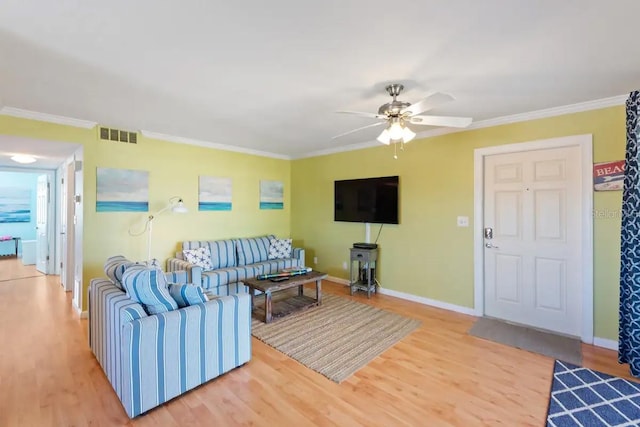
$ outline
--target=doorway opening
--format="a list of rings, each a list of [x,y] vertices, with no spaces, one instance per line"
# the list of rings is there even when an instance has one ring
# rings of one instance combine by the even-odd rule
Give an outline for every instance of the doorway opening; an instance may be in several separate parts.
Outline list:
[[[2,147],[0,159],[0,236],[15,236],[19,242],[16,258],[6,272],[10,270],[19,275],[29,271],[29,267],[39,274],[58,275],[63,290],[73,292],[72,304],[77,313],[82,314],[82,215],[81,200],[83,177],[82,165],[83,147],[79,144],[40,140],[4,135],[0,135],[0,143]],[[2,196],[9,193],[7,189],[3,194],[3,188],[13,189],[19,197],[13,201],[21,205],[24,209],[13,209],[23,213],[23,218],[11,225],[2,222]],[[9,156],[17,153],[29,154],[38,160],[35,164],[17,166],[9,160]],[[0,244],[0,260],[4,246]]]

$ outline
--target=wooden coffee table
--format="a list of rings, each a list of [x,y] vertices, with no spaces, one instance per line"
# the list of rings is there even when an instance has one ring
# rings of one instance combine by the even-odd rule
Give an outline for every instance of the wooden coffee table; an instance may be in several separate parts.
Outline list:
[[[259,280],[256,278],[247,279],[242,282],[248,287],[251,296],[252,312],[263,318],[265,323],[269,323],[274,319],[280,318],[297,311],[320,305],[322,301],[321,288],[321,280],[327,277],[326,273],[312,271],[303,275],[293,276],[284,281],[275,282],[269,279]],[[298,288],[297,294],[293,296],[275,301],[271,300],[274,293],[294,288]],[[312,282],[316,282],[316,299],[303,294],[304,285]],[[255,305],[255,290],[263,291],[265,300],[264,308]]]

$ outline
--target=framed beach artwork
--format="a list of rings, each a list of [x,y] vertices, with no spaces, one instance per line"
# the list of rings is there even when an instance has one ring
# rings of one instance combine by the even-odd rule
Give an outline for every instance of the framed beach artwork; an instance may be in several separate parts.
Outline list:
[[[97,168],[97,189],[96,212],[148,212],[148,189],[149,175],[148,171],[144,171],[123,169]]]
[[[221,177],[199,176],[199,196],[198,211],[228,211],[232,210],[232,182],[231,178]]]
[[[283,209],[283,181],[260,180],[260,209],[265,209],[269,210],[276,209]]]
[[[29,223],[31,220],[31,191],[29,188],[9,187],[0,187],[0,223]]]

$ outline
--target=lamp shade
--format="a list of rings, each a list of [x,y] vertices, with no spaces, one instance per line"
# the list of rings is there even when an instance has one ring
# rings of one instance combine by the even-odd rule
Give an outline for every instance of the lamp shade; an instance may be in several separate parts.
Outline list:
[[[388,130],[390,139],[393,140],[398,140],[402,139],[403,135],[403,128],[402,124],[397,121],[394,121],[390,126]]]
[[[405,126],[403,130],[403,132],[402,139],[404,143],[406,143],[412,140],[416,135],[416,133],[412,131],[412,130]]]
[[[187,213],[188,211],[189,210],[185,207],[182,199],[179,199],[176,205],[172,207],[172,212],[177,213]]]
[[[389,145],[391,139],[389,135],[389,131],[385,128],[382,132],[377,138],[378,141],[386,145]]]

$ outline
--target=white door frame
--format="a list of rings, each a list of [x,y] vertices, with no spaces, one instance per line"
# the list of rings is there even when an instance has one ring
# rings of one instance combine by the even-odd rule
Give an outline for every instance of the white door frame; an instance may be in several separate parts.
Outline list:
[[[594,313],[593,300],[593,184],[593,167],[592,134],[570,136],[475,149],[474,154],[474,308],[476,316],[483,316],[484,312],[484,240],[483,236],[484,220],[484,157],[493,155],[536,150],[575,146],[579,147],[581,151],[581,169],[582,207],[581,211],[583,223],[582,236],[583,243],[581,260],[583,283],[583,305],[582,310],[583,314],[581,338],[583,342],[593,344],[593,317]]]

